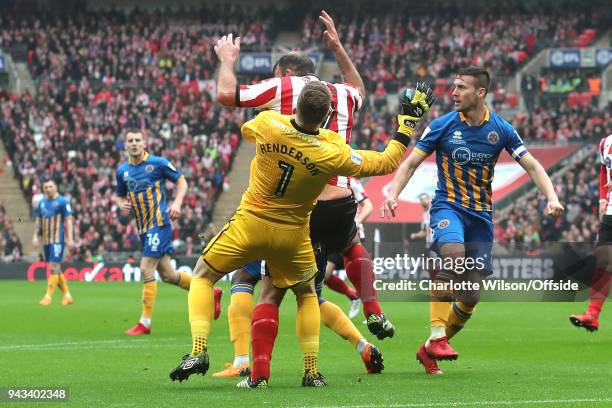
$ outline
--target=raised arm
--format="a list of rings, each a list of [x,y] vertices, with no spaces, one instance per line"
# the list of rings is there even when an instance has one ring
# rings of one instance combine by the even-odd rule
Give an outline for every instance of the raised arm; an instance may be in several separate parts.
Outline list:
[[[240,37],[236,37],[235,42],[231,33],[220,38],[214,48],[214,49],[220,61],[217,83],[217,98],[218,102],[225,106],[233,107],[238,106],[236,102],[237,96],[237,79],[234,70],[235,64],[240,52]]]
[[[354,86],[359,92],[363,99],[366,95],[366,91],[364,83],[359,73],[349,57],[339,38],[332,18],[324,11],[322,11],[319,20],[325,25],[324,38],[329,49],[335,54],[338,65],[344,81]]]

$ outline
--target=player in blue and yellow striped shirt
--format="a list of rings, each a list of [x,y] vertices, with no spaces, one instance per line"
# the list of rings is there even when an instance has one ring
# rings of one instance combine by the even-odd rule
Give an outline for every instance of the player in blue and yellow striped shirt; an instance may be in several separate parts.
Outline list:
[[[38,247],[40,240],[39,234],[42,235],[43,252],[45,261],[49,263],[51,273],[48,278],[47,292],[39,304],[45,306],[50,305],[55,288],[58,285],[63,294],[62,304],[66,305],[74,303],[61,270],[61,265],[65,244],[69,247],[74,247],[73,232],[73,220],[70,202],[66,197],[59,195],[57,185],[52,179],[48,179],[43,182],[43,190],[44,196],[35,208],[36,226],[32,241],[33,247]]]
[[[432,247],[441,257],[445,268],[437,273],[433,282],[443,289],[432,291],[430,308],[431,334],[427,342],[420,347],[417,356],[428,374],[442,374],[435,361],[439,359],[453,360],[459,357],[448,342],[466,323],[479,299],[479,291],[463,291],[457,298],[449,286],[449,282],[478,282],[492,273],[491,264],[493,234],[491,190],[495,164],[500,154],[504,149],[525,169],[537,186],[547,196],[548,204],[545,211],[548,215],[559,216],[563,211],[550,180],[544,169],[528,152],[518,134],[509,123],[486,107],[484,101],[490,82],[490,75],[484,68],[470,67],[458,73],[454,81],[453,95],[455,110],[432,121],[421,137],[414,150],[398,169],[389,192],[389,198],[380,206],[384,217],[394,217],[398,197],[420,164],[435,151],[438,170],[438,185],[430,211],[430,224],[433,231]]]
[[[162,281],[179,286],[184,289],[189,289],[192,275],[175,270],[172,265],[170,256],[174,253],[172,246],[172,228],[171,221],[180,217],[182,201],[187,191],[187,183],[183,175],[165,158],[149,155],[145,150],[145,137],[139,129],[129,129],[125,137],[125,146],[129,160],[118,167],[116,174],[116,202],[124,214],[134,214],[144,253],[140,265],[144,284],[142,296],[143,311],[139,323],[124,333],[128,335],[150,334],[151,321],[157,290],[155,271],[159,271]],[[168,207],[166,198],[165,185],[167,179],[178,185],[174,200]]]

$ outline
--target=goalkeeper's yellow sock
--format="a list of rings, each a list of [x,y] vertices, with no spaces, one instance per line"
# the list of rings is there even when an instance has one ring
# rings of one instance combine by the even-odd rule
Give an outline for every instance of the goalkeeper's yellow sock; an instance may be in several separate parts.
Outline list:
[[[253,309],[253,294],[245,292],[236,292],[231,295],[228,311],[228,318],[230,334],[230,338],[233,344],[235,357],[240,356],[249,356],[250,335]]]
[[[192,277],[189,273],[182,271],[177,271],[178,277],[178,286],[189,291],[192,278]]]
[[[48,277],[48,283],[46,293],[47,298],[52,298],[53,295],[56,287],[58,285],[59,279],[59,275],[55,274],[53,274]]]
[[[459,332],[464,326],[470,318],[473,311],[474,307],[469,306],[464,303],[460,302],[452,303],[452,308],[450,312],[448,317],[445,331],[446,335],[449,340]]]
[[[359,341],[364,338],[364,337],[350,320],[338,306],[328,301],[325,301],[319,305],[320,311],[321,321],[328,327],[343,338],[349,341],[356,346]]]
[[[313,375],[318,372],[317,358],[319,349],[320,321],[320,312],[318,303],[318,299],[315,293],[311,293],[298,298],[298,307],[296,321],[296,331],[299,341],[301,350],[303,354],[304,372],[310,371]]]
[[[317,374],[318,372],[318,352],[316,353],[312,353],[304,354],[303,359],[303,365],[304,373],[309,372],[312,374]]]
[[[205,277],[194,277],[191,282],[188,298],[189,318],[191,328],[192,340],[193,345],[191,355],[195,355],[199,354],[207,349],[207,342],[211,327],[211,323],[214,313],[214,304],[213,283]]]

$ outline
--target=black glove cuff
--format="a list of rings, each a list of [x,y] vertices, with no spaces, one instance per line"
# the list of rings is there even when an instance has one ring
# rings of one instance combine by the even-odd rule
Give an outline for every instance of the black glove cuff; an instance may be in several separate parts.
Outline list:
[[[408,147],[409,143],[410,143],[411,137],[405,134],[398,132],[397,132],[394,138],[394,139],[402,144],[406,147]]]

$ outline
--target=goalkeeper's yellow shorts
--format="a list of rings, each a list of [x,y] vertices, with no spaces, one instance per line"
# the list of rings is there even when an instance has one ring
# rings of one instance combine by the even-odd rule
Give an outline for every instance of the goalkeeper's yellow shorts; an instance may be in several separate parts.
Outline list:
[[[266,260],[267,271],[272,279],[275,287],[282,288],[287,288],[312,279],[316,274],[317,270],[316,263],[307,225],[297,227],[274,223],[268,220],[263,220],[247,210],[239,208],[232,218],[208,244],[202,252],[202,258],[208,266],[218,273],[226,274],[254,261]]]

